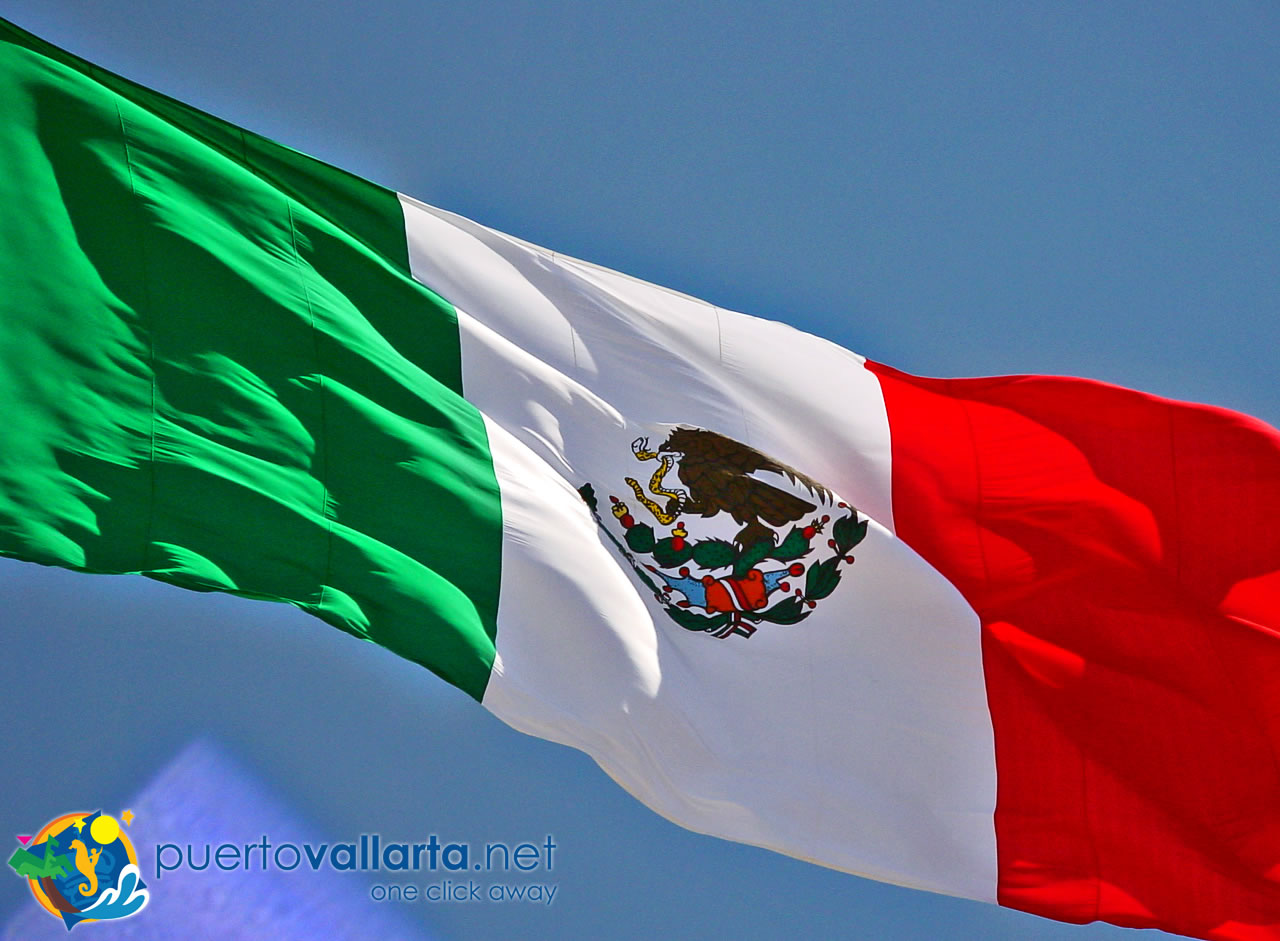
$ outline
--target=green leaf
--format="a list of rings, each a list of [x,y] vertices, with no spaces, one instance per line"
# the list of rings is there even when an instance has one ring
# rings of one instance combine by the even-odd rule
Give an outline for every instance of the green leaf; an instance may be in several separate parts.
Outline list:
[[[598,502],[594,492],[594,489],[590,483],[585,483],[578,491],[593,513],[597,512],[598,506]]]
[[[794,624],[806,618],[811,611],[807,611],[799,598],[791,596],[765,610],[757,612],[759,619],[772,623],[784,625]]]
[[[716,631],[728,623],[729,616],[726,612],[709,617],[698,614],[693,611],[673,605],[666,608],[668,615],[681,627],[691,631]]]
[[[840,581],[841,575],[838,567],[840,558],[836,557],[812,566],[808,570],[804,592],[807,599],[816,601],[825,598],[831,594]]]
[[[648,553],[653,550],[655,542],[653,530],[648,524],[638,523],[626,530],[625,540],[632,551],[640,553]]]
[[[694,551],[693,547],[688,541],[684,541],[681,550],[674,549],[672,537],[667,537],[655,543],[652,548],[652,554],[654,559],[661,568],[669,568],[681,565],[692,557]]]
[[[692,557],[696,564],[705,569],[712,569],[724,567],[733,564],[737,556],[737,552],[731,543],[720,539],[706,539],[700,541],[693,546]]]
[[[867,534],[868,524],[866,520],[860,522],[856,521],[856,513],[836,521],[833,526],[833,536],[837,549],[842,555],[846,554],[863,540]]]
[[[781,561],[788,562],[802,557],[810,551],[810,541],[804,537],[802,530],[794,526],[787,536],[771,554],[772,558]]]
[[[743,550],[734,565],[733,576],[737,578],[742,578],[758,563],[769,557],[774,548],[768,540],[762,540]]]

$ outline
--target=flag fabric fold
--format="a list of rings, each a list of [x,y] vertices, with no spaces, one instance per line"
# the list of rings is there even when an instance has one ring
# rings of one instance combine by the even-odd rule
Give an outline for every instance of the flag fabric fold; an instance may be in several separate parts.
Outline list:
[[[998,789],[996,824],[1001,858],[1000,901],[1079,922],[1097,919],[1216,937],[1274,937],[1276,857],[1280,827],[1280,723],[1280,532],[1280,435],[1261,422],[1220,409],[1168,400],[1101,383],[1037,376],[962,380],[922,380],[876,364],[894,430],[894,491],[896,531],[960,589],[983,619],[984,670],[997,745]]]
[[[139,572],[186,587],[289,601],[347,631],[376,640],[479,697],[492,665],[501,527],[498,495],[480,414],[462,398],[456,319],[449,304],[410,278],[400,207],[394,194],[111,76],[6,25],[1,27],[4,115],[0,273],[5,309],[0,324],[0,392],[8,425],[0,452],[0,518],[5,552],[16,557],[97,572]]]
[[[0,20],[0,516],[0,555],[92,572],[141,574],[187,587],[287,602],[427,667],[520,730],[582,749],[637,798],[679,824],[884,881],[1003,904],[1066,921],[1102,920],[1211,938],[1280,939],[1280,433],[1255,419],[1084,380],[1034,376],[939,381],[910,376],[778,323],[747,316],[541,248],[364,181],[106,72]]]

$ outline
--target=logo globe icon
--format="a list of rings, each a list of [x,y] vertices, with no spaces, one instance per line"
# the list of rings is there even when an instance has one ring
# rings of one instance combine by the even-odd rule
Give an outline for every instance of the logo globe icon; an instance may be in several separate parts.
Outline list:
[[[63,920],[68,930],[84,921],[118,919],[135,914],[147,904],[149,893],[141,880],[136,853],[129,838],[117,818],[98,811],[69,813],[48,822],[10,860],[10,866],[26,878],[34,898],[50,914]],[[126,822],[132,817],[126,810]]]

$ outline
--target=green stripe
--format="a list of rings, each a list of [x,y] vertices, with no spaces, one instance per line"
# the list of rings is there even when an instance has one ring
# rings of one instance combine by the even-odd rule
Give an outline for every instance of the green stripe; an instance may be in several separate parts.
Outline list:
[[[378,642],[480,698],[493,663],[501,546],[499,495],[482,418],[462,397],[457,315],[445,301],[410,279],[401,208],[395,194],[98,69],[0,21],[0,522],[0,555],[87,571],[143,574],[178,585],[291,603],[348,632]]]

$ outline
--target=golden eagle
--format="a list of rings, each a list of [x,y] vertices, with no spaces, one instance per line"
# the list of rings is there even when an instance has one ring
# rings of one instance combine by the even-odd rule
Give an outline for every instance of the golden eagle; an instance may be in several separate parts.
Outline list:
[[[832,495],[828,489],[800,472],[746,445],[711,431],[694,428],[678,428],[672,431],[656,453],[678,455],[678,474],[688,493],[670,498],[667,512],[697,514],[709,518],[725,511],[744,527],[733,539],[740,550],[762,541],[775,542],[775,532],[761,520],[776,528],[798,520],[817,509],[815,504],[752,476],[760,471],[777,474],[803,486],[822,502],[830,502]]]

